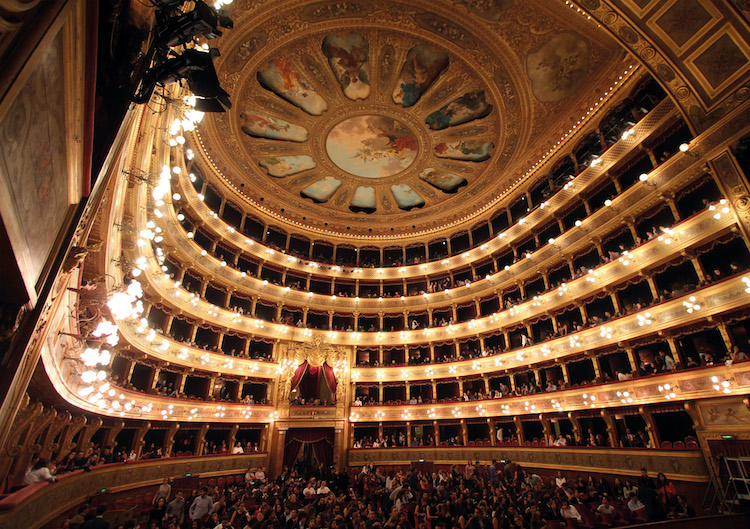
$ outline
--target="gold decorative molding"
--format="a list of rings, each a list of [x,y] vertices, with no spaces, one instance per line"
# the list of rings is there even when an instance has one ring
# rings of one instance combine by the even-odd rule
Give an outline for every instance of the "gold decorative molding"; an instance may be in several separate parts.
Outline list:
[[[467,460],[478,461],[487,465],[493,460],[505,460],[517,462],[527,468],[576,472],[586,471],[624,476],[640,476],[640,467],[647,466],[652,476],[662,471],[672,480],[704,483],[709,479],[702,453],[698,451],[605,449],[595,449],[582,447],[564,448],[547,447],[539,448],[520,446],[516,447],[458,447],[363,449],[349,449],[348,465],[361,466],[370,462],[379,466],[408,465],[417,460],[432,461],[436,464],[451,465],[463,463]]]

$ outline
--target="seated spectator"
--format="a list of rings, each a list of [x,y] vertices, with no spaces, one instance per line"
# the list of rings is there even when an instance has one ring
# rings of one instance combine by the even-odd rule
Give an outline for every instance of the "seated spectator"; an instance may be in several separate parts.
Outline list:
[[[570,505],[569,501],[563,499],[562,506],[560,512],[561,517],[566,520],[571,519],[576,519],[579,523],[582,519],[581,515],[578,511],[573,505]]]
[[[692,506],[689,505],[685,496],[683,495],[677,495],[677,502],[670,516],[676,518],[682,518],[695,517],[696,515],[695,511]]]
[[[615,511],[614,506],[611,505],[607,496],[603,494],[601,504],[597,508],[597,510],[600,514],[613,515]]]
[[[730,366],[735,363],[742,361],[748,360],[747,354],[741,351],[737,345],[734,345],[730,353],[730,357],[728,361],[727,359],[726,365]]]
[[[638,498],[636,493],[630,493],[629,498],[627,505],[630,511],[635,511],[645,507]]]
[[[27,485],[45,481],[54,482],[58,479],[54,476],[49,468],[49,461],[45,458],[39,458],[36,462],[23,478],[22,485]]]

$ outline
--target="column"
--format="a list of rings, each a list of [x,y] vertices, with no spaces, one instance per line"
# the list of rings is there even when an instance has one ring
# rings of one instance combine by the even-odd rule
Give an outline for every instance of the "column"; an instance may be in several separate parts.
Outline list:
[[[465,419],[461,418],[460,421],[462,438],[463,446],[468,446],[469,439],[468,438],[468,432]]]
[[[600,411],[600,415],[606,423],[607,431],[609,439],[610,446],[614,447],[618,447],[620,446],[618,433],[615,420],[613,416],[607,410],[603,409]]]
[[[211,376],[213,377],[208,378],[208,386],[206,398],[206,401],[214,401],[215,399],[214,394],[215,390],[215,386],[217,378],[216,376]]]
[[[595,383],[601,383],[603,379],[599,357],[595,354],[590,357],[592,362],[594,370],[595,376]]]
[[[648,283],[651,290],[652,295],[658,302],[660,295],[658,288],[654,279],[652,275],[643,275],[646,279]]]
[[[519,416],[514,416],[513,419],[516,429],[516,433],[519,445],[522,446],[524,445],[524,435],[522,422]]]
[[[186,379],[186,374],[183,372],[178,372],[177,375],[175,382],[174,387],[178,394],[180,394],[184,393],[184,387]]]
[[[151,422],[145,422],[138,428],[136,430],[134,434],[133,441],[132,450],[134,450],[136,455],[136,459],[137,461],[140,457],[145,443],[143,438],[151,426]],[[78,450],[84,450],[88,447],[82,447],[79,443]]]
[[[631,372],[635,374],[639,371],[640,367],[640,363],[633,348],[625,348],[631,367]]]
[[[234,424],[228,433],[226,442],[228,447],[229,453],[232,453],[236,439],[236,435],[239,429],[239,424]]]
[[[728,352],[731,352],[734,344],[733,343],[729,332],[727,327],[725,323],[721,322],[717,324],[718,331],[719,330]]]
[[[556,364],[560,366],[563,378],[563,381],[566,387],[570,387],[570,379],[568,367],[567,363],[563,362]]]
[[[665,201],[668,205],[675,219],[676,223],[682,221],[681,216],[674,199],[674,194],[670,192],[664,192],[659,194]]]
[[[697,275],[700,282],[705,282],[706,278],[705,276],[705,272],[700,262],[697,258],[693,256],[689,256],[692,264],[695,270]]]
[[[195,455],[202,455],[205,442],[205,438],[209,428],[209,423],[204,423],[201,428],[198,432],[195,442]],[[137,455],[140,456],[140,454],[138,451]]]
[[[649,436],[653,448],[660,448],[660,441],[654,418],[650,411],[642,405],[639,409],[639,413],[644,419],[646,423],[646,430]]]
[[[583,439],[583,435],[581,429],[580,422],[573,412],[568,412],[568,417],[571,422],[573,430],[574,436],[579,440]]]
[[[673,359],[675,362],[675,370],[682,368],[686,365],[682,354],[680,351],[675,339],[670,337],[665,340],[669,346]]]
[[[437,420],[434,420],[433,423],[434,438],[435,442],[435,446],[439,446],[441,441],[440,436],[440,432],[438,422]]]
[[[538,419],[542,425],[544,438],[544,444],[549,446],[550,444],[551,446],[550,439],[552,436],[552,432],[550,422],[550,420],[540,413],[538,416]]]
[[[165,457],[169,457],[172,453],[172,449],[174,445],[175,440],[175,436],[181,425],[177,422],[172,422],[166,431],[162,447],[162,452]]]

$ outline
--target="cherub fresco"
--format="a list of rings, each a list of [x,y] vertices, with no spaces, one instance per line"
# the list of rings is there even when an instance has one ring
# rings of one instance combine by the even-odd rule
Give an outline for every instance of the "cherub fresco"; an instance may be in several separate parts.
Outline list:
[[[327,103],[294,68],[291,64],[281,59],[274,59],[269,62],[266,69],[258,72],[257,76],[260,84],[311,115],[321,115],[327,108]]]
[[[576,32],[567,31],[556,34],[536,51],[529,54],[526,59],[527,73],[530,81],[533,94],[540,102],[556,102],[568,97],[577,91],[583,84],[590,70],[590,48],[588,42]]]
[[[366,39],[358,33],[352,32],[342,37],[334,35],[327,35],[323,42],[322,49],[327,58],[330,66],[340,84],[342,90],[347,98],[354,100],[366,99],[371,91],[367,66],[369,54],[369,45]]]
[[[331,130],[326,140],[326,149],[329,156],[336,165],[349,173],[367,178],[379,178],[390,176],[406,169],[416,158],[418,151],[418,143],[416,138],[406,127],[389,117],[374,115],[361,115],[344,120]]]
[[[440,130],[487,116],[492,111],[492,106],[487,102],[485,92],[481,90],[469,92],[450,102],[439,110],[432,113],[425,120],[432,130]]]
[[[443,158],[480,162],[486,160],[490,157],[490,150],[495,147],[493,142],[485,142],[474,140],[468,140],[454,143],[440,143],[435,146],[434,150],[436,157]]]
[[[461,186],[467,183],[465,178],[449,173],[439,169],[432,168],[428,168],[419,173],[419,178],[437,188],[449,193],[454,192]]]
[[[308,131],[304,128],[281,119],[247,111],[242,113],[241,118],[241,127],[243,131],[250,136],[272,139],[293,141],[298,142],[305,142],[308,138]]]
[[[427,45],[422,44],[414,47],[409,50],[397,81],[397,86],[393,93],[393,101],[405,107],[413,106],[449,65],[449,58],[447,54],[432,52]]]
[[[269,175],[280,178],[298,173],[310,169],[315,168],[317,164],[312,157],[305,155],[300,155],[296,156],[278,156],[262,158],[259,162],[260,166],[264,167]]]

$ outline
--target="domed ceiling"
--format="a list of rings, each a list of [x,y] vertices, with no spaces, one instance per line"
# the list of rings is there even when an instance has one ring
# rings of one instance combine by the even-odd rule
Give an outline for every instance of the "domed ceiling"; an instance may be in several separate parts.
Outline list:
[[[225,114],[208,115],[196,133],[205,156],[199,169],[209,180],[214,173],[275,224],[309,228],[322,233],[359,237],[395,237],[434,230],[469,217],[503,194],[608,91],[631,63],[616,41],[583,14],[560,0],[481,0],[417,2],[265,2],[236,0],[229,8],[236,27],[217,43],[222,55],[215,63],[223,86],[231,94],[233,108]]]

